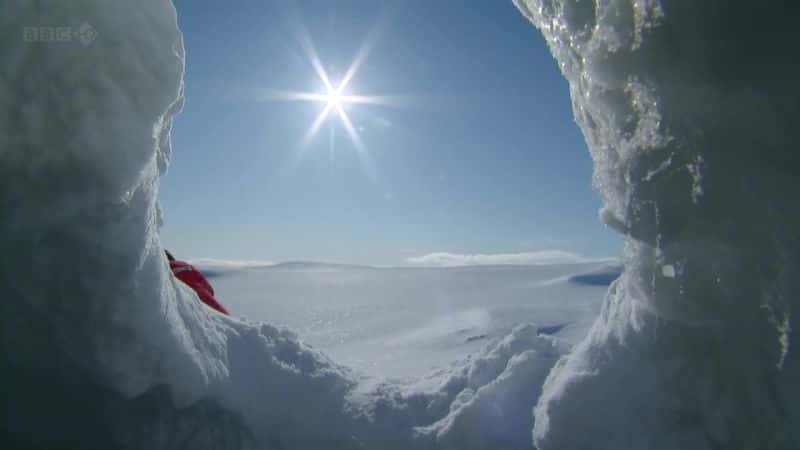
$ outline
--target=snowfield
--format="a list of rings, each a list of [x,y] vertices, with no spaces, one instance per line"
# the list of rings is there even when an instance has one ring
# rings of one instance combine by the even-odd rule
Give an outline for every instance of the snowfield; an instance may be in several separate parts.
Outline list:
[[[595,163],[595,184],[604,201],[600,219],[626,236],[622,274],[611,286],[588,333],[583,320],[597,312],[595,300],[607,273],[557,268],[550,273],[465,268],[451,271],[318,274],[302,294],[311,310],[289,304],[290,284],[264,295],[246,291],[268,281],[232,271],[215,278],[222,297],[235,313],[254,317],[247,320],[216,315],[170,275],[159,238],[158,181],[170,162],[170,124],[183,99],[184,50],[174,7],[168,0],[113,2],[102,0],[8,0],[0,4],[0,269],[3,383],[7,405],[1,448],[472,449],[800,449],[800,361],[797,334],[792,332],[800,301],[800,213],[796,206],[800,104],[797,6],[757,1],[605,0],[515,0],[515,5],[543,34],[570,85],[574,111]],[[93,41],[45,43],[25,39],[24,27],[66,25],[78,28],[86,22],[96,33]],[[348,298],[345,309],[329,309],[320,290],[339,279],[337,296],[351,293],[357,277],[370,287]],[[397,283],[409,290],[374,300],[383,283]],[[421,361],[405,366],[414,347],[426,348]],[[395,361],[370,360],[389,345]],[[352,352],[351,368],[330,356]],[[397,321],[381,322],[374,308],[382,308]],[[439,372],[409,384],[408,379],[432,368]],[[473,357],[450,365],[453,356],[474,350]],[[483,285],[498,298],[480,297]]]
[[[236,266],[222,262],[200,261],[197,265],[210,278],[218,295],[234,315],[252,321],[262,321],[291,328],[305,342],[322,350],[336,360],[367,375],[400,381],[417,378],[437,369],[442,369],[506,335],[517,325],[530,323],[572,345],[581,339],[599,313],[603,296],[609,284],[619,276],[619,266],[612,262],[526,266],[517,265],[438,268],[380,268],[312,263],[290,263],[262,266],[254,264]]]

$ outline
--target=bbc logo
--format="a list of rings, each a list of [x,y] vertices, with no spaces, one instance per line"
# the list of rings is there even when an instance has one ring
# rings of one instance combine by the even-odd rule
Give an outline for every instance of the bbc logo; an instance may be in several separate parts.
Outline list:
[[[27,42],[51,43],[56,42],[71,42],[76,41],[85,46],[90,45],[97,38],[98,34],[96,30],[89,24],[85,22],[78,28],[70,27],[50,27],[46,26],[38,27],[23,27],[23,40]]]

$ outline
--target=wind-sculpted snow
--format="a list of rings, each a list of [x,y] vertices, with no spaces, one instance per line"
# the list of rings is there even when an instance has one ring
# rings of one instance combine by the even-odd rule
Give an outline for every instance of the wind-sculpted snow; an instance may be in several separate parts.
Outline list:
[[[483,449],[530,448],[531,443],[529,431],[533,424],[532,410],[526,405],[539,398],[542,384],[531,380],[544,380],[559,356],[567,351],[557,340],[541,337],[538,328],[528,325],[515,328],[511,334],[481,355],[460,374],[456,373],[448,382],[449,386],[458,383],[464,386],[450,403],[450,414],[430,426],[419,429],[422,434],[435,434],[442,449]]]
[[[534,326],[520,327],[502,341],[490,343],[484,354],[440,374],[434,387],[420,388],[367,381],[300,341],[294,333],[265,324],[248,323],[217,314],[199,302],[192,291],[172,278],[159,240],[158,177],[166,170],[171,150],[169,136],[172,117],[182,104],[184,53],[173,4],[165,0],[110,2],[106,0],[45,1],[11,0],[0,4],[0,229],[2,307],[2,382],[8,391],[2,448],[125,448],[129,449],[224,448],[480,448],[502,441],[509,448],[528,448],[533,406],[548,369],[564,351],[553,338],[538,336]],[[474,425],[483,418],[499,426],[482,430]],[[476,438],[462,446],[464,432]]]
[[[574,112],[595,162],[595,184],[604,198],[601,220],[625,235],[624,272],[608,293],[602,314],[587,338],[549,374],[536,410],[535,443],[541,449],[800,449],[799,338],[790,331],[800,303],[798,264],[798,155],[800,109],[797,7],[786,2],[645,0],[515,0],[517,7],[541,30],[570,85]]]

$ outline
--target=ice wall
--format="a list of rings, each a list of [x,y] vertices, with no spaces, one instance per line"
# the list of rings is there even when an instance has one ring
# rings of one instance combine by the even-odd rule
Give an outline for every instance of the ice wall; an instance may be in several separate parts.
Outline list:
[[[126,3],[115,8],[99,7],[99,2],[46,2],[8,1],[0,5],[0,26],[2,31],[0,81],[0,188],[2,252],[2,282],[8,301],[2,302],[5,344],[35,353],[38,346],[56,348],[80,361],[83,366],[97,368],[104,383],[132,396],[164,378],[185,374],[187,389],[206,382],[195,353],[205,344],[201,338],[189,344],[186,330],[140,329],[157,320],[191,314],[188,309],[168,307],[175,294],[163,288],[169,285],[157,242],[158,211],[156,206],[157,178],[169,155],[168,135],[172,113],[180,107],[183,74],[182,45],[173,14],[162,14],[160,2]],[[84,44],[77,33],[83,24],[104,38]],[[34,344],[26,332],[31,326],[49,330]],[[173,350],[180,360],[158,362],[158,354]],[[57,41],[55,31],[66,28],[70,41]]]
[[[584,134],[595,163],[594,181],[604,200],[601,220],[626,235],[623,276],[609,290],[602,313],[586,340],[551,372],[536,410],[535,443],[541,449],[705,449],[800,448],[799,339],[792,329],[800,302],[798,263],[800,213],[798,209],[800,88],[798,7],[788,2],[645,0],[515,0],[515,4],[542,32],[569,83],[575,117]]]
[[[343,368],[299,342],[292,333],[265,325],[248,325],[216,315],[200,304],[189,289],[172,279],[159,240],[158,179],[170,159],[170,121],[182,102],[184,55],[174,7],[168,0],[113,2],[103,0],[47,1],[10,0],[0,3],[0,249],[0,271],[3,386],[12,387],[6,398],[11,421],[2,442],[16,447],[117,448],[172,448],[177,441],[194,448],[240,447],[270,433],[269,426],[281,424],[280,442],[343,439],[337,427],[345,392],[353,383]],[[185,435],[198,435],[199,442],[180,438]]]

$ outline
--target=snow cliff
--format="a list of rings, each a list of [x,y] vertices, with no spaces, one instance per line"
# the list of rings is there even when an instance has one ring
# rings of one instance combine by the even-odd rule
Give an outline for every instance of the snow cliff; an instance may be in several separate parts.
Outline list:
[[[574,112],[595,162],[595,184],[605,200],[601,220],[625,235],[624,272],[609,290],[602,313],[586,340],[552,370],[536,409],[535,444],[541,449],[799,448],[800,415],[798,339],[791,326],[798,313],[798,218],[795,195],[799,178],[797,146],[800,105],[797,14],[797,7],[779,2],[741,1],[656,1],[516,0],[517,7],[541,30],[570,85]]]

